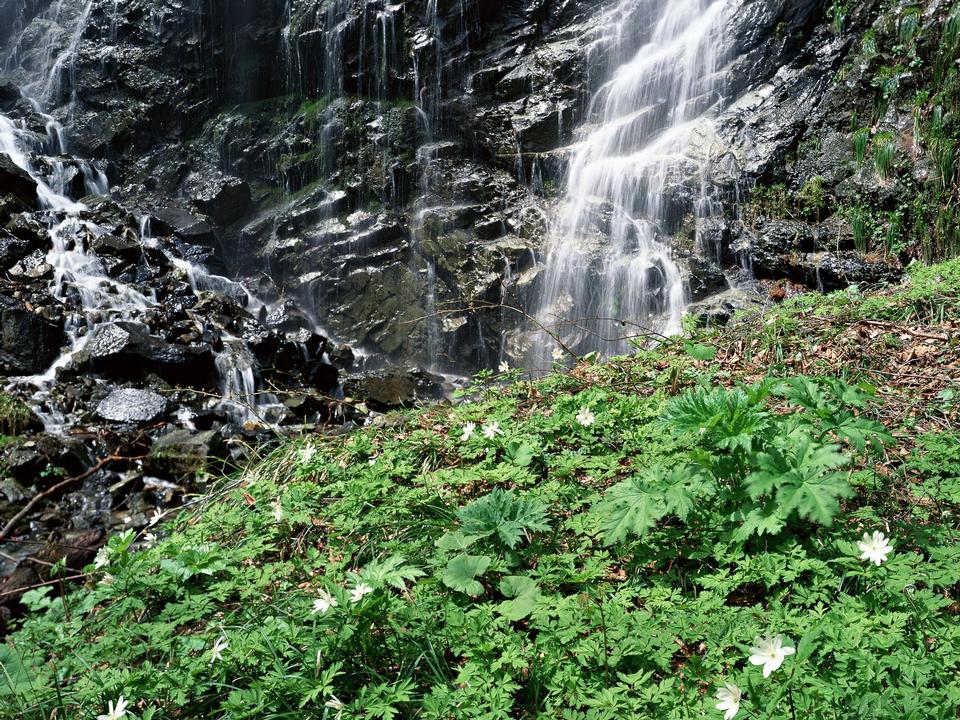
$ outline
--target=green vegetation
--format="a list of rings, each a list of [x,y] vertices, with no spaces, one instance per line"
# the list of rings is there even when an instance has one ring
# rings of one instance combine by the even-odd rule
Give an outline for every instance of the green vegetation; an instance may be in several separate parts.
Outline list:
[[[0,436],[16,436],[26,431],[37,427],[37,417],[25,402],[0,391]]]
[[[26,595],[32,612],[0,652],[0,716],[12,718],[94,718],[122,700],[130,718],[161,718],[660,718],[745,717],[781,719],[846,717],[955,719],[960,705],[960,442],[960,387],[943,368],[960,366],[960,261],[916,269],[907,285],[867,296],[854,289],[827,296],[800,296],[727,327],[599,365],[586,360],[541,379],[489,387],[490,372],[482,373],[466,394],[471,402],[401,414],[353,433],[285,440],[215,493],[148,537],[130,532],[111,538],[86,586],[62,598],[48,585]]]

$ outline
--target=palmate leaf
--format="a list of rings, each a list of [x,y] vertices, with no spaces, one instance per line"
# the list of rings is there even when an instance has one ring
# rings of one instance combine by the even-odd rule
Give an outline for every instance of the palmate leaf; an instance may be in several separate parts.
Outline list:
[[[512,491],[505,491],[497,487],[491,493],[472,502],[458,512],[462,533],[467,536],[486,537],[494,536],[511,549],[515,549],[527,531],[546,531],[550,528],[547,518],[547,506],[535,500],[515,495]]]
[[[775,535],[780,533],[786,525],[786,518],[774,502],[770,502],[761,507],[757,507],[752,510],[744,517],[743,523],[733,536],[739,540],[744,541],[753,535]]]
[[[745,484],[750,497],[755,500],[763,498],[776,500],[779,514],[785,518],[795,512],[799,517],[829,526],[839,509],[839,498],[851,496],[852,491],[845,477],[834,470],[850,461],[837,445],[822,445],[816,442],[808,435],[793,434],[788,448],[774,448],[755,457],[756,471],[747,476]]]
[[[491,558],[484,556],[473,556],[464,554],[451,559],[444,570],[442,579],[444,584],[451,588],[475,597],[483,594],[484,589],[482,584],[475,579],[484,573],[488,568],[491,562]]]
[[[513,622],[526,617],[533,611],[540,596],[539,587],[533,579],[523,576],[510,575],[502,578],[499,587],[501,593],[509,599],[497,605],[497,612]]]
[[[738,388],[731,390],[721,387],[707,389],[697,388],[687,391],[669,402],[663,416],[662,423],[676,434],[691,434],[701,438],[701,442],[721,449],[750,451],[756,442],[761,441],[771,424],[771,415],[760,405],[769,393],[772,384],[765,382],[748,388]]]
[[[644,535],[655,526],[656,522],[666,514],[666,507],[661,496],[650,492],[638,478],[615,486],[609,492],[607,497],[593,509],[600,518],[601,530],[605,544],[610,545],[625,541],[629,535]]]
[[[406,582],[414,580],[424,575],[423,571],[416,567],[406,564],[406,559],[402,556],[396,555],[380,560],[374,560],[366,565],[359,573],[358,577],[375,588],[390,586],[402,591],[406,589]]]
[[[654,465],[643,474],[613,486],[602,500],[594,507],[593,512],[599,519],[604,542],[609,545],[624,541],[630,535],[644,536],[664,516],[671,514],[685,521],[700,498],[712,490],[698,467],[683,465],[668,469],[662,465]]]

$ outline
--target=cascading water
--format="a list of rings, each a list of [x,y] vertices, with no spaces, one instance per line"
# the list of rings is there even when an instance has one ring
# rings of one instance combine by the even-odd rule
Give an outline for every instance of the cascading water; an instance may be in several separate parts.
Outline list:
[[[679,331],[686,293],[681,272],[660,232],[665,217],[664,192],[668,184],[692,162],[685,154],[692,136],[707,122],[720,101],[725,81],[719,48],[733,0],[623,0],[606,15],[592,52],[608,56],[613,70],[590,101],[586,122],[578,132],[578,141],[571,149],[564,206],[551,228],[542,286],[535,317],[577,352],[599,351],[609,355],[628,350],[627,336],[647,332],[666,335]],[[537,341],[528,359],[532,367],[547,367],[554,343]]]
[[[68,114],[75,101],[73,62],[89,18],[93,0],[86,0],[81,4],[56,3],[50,10],[50,24],[66,23],[71,28],[66,46],[59,48],[52,43],[43,49],[44,62],[28,76],[23,97],[46,123],[46,137],[39,136],[0,113],[0,152],[8,155],[14,164],[26,172],[37,185],[38,202],[47,219],[51,244],[46,260],[53,269],[52,295],[63,300],[69,292],[79,298],[80,312],[68,316],[65,326],[69,346],[45,373],[18,381],[38,387],[37,408],[49,431],[58,430],[64,418],[41,400],[54,381],[57,370],[65,365],[82,349],[97,323],[113,320],[141,320],[147,310],[156,305],[156,297],[110,277],[96,253],[90,250],[94,240],[110,232],[87,219],[88,205],[69,197],[67,164],[59,157],[46,157],[46,150],[62,155],[68,150],[62,124],[43,111],[69,91]],[[226,408],[237,422],[260,418],[256,405],[276,406],[276,397],[257,393],[253,357],[233,338],[226,338],[215,363]],[[186,261],[170,257],[171,262],[181,268],[196,291],[210,289],[246,294],[249,307],[258,312],[263,305],[240,285]],[[93,195],[109,195],[108,177],[93,162],[72,160],[83,178],[84,192]],[[148,217],[141,224],[140,242],[146,246],[154,246]],[[65,74],[70,85],[62,84]]]

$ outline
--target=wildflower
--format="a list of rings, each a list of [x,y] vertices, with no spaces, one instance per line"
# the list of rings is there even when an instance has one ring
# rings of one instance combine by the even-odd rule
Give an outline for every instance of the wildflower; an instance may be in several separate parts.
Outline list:
[[[338,606],[338,601],[329,592],[322,588],[319,592],[320,597],[314,601],[312,612],[312,614],[321,613],[321,614],[325,613],[330,609]]]
[[[875,531],[872,536],[868,533],[864,534],[862,541],[857,544],[862,553],[859,559],[870,561],[879,566],[887,559],[887,555],[893,551],[893,546],[882,532]]]
[[[157,540],[157,536],[151,532],[146,532],[142,537],[142,543],[145,545],[143,546],[148,548],[154,545]]]
[[[716,699],[720,701],[715,705],[716,709],[725,711],[724,716],[724,720],[730,720],[739,712],[742,693],[739,687],[731,683],[725,683],[724,687],[718,689],[715,695]]]
[[[155,510],[148,523],[149,527],[154,525],[161,520],[164,514],[159,508]]]
[[[282,520],[283,516],[283,510],[281,502],[279,498],[278,498],[270,504],[271,512],[274,519],[278,522]]]
[[[783,636],[779,634],[772,638],[768,636],[755,639],[755,645],[750,650],[749,660],[753,665],[763,665],[763,678],[767,677],[781,666],[786,656],[795,654],[795,648],[788,646],[783,646]]]
[[[114,583],[115,579],[111,574],[105,573],[103,578],[98,583],[98,585],[106,586],[110,586]]]
[[[322,664],[322,650],[318,649],[315,656],[315,669],[319,674]]]
[[[489,440],[492,440],[498,436],[504,434],[497,421],[490,422],[483,427],[482,432],[485,438]]]
[[[112,701],[108,701],[108,710],[107,714],[98,715],[96,720],[119,720],[127,714],[126,709],[128,704],[122,695],[120,695],[115,706]]]
[[[565,353],[563,349],[557,346],[552,352],[552,358],[555,362],[559,362],[563,360],[565,356]]]
[[[211,666],[214,662],[223,660],[222,652],[228,648],[229,644],[226,638],[222,636],[215,640],[211,648],[211,658],[210,662]]]
[[[305,464],[309,463],[314,456],[316,452],[316,448],[311,445],[307,445],[299,450],[298,455],[298,459],[300,464]]]
[[[511,369],[509,365],[505,360],[499,364],[498,369],[500,373],[508,373]]]
[[[110,552],[106,546],[102,546],[97,552],[94,561],[94,566],[98,570],[111,564],[109,558]]]
[[[375,591],[371,586],[370,586],[360,581],[350,593],[350,602],[355,604],[361,601],[364,596]]]
[[[476,429],[476,424],[472,422],[469,422],[464,425],[461,440],[463,442],[469,441]]]
[[[577,422],[584,427],[588,427],[594,424],[596,419],[594,414],[587,405],[580,408],[580,409],[576,417]]]

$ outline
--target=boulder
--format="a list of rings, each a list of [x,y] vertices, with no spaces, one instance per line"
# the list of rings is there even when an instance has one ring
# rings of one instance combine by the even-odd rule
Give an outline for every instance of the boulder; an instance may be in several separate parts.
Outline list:
[[[63,318],[51,319],[42,316],[19,300],[0,293],[0,375],[30,375],[40,373],[47,369],[60,354],[64,339],[64,327]]]
[[[7,154],[0,152],[0,195],[9,195],[14,197],[26,207],[31,208],[37,204],[37,184],[28,173],[15,164]]]
[[[205,219],[180,207],[164,207],[154,211],[150,221],[154,232],[164,235],[174,235],[187,243],[194,244],[209,245],[215,242],[216,238],[213,230]]]
[[[117,322],[98,326],[76,359],[78,364],[97,373],[120,379],[139,379],[149,373],[154,373],[168,382],[199,388],[211,386],[215,374],[213,349],[207,344],[186,345],[170,343],[150,334],[146,327],[130,322]]]
[[[353,376],[344,382],[344,391],[348,397],[365,402],[372,410],[383,412],[416,405],[419,402],[441,400],[444,396],[443,378],[420,368],[407,369],[394,368]]]
[[[166,412],[167,402],[163,396],[151,391],[135,389],[120,389],[112,392],[100,402],[97,408],[97,413],[100,417],[110,421],[125,423],[146,423],[156,420]]]
[[[193,173],[187,179],[184,185],[185,192],[199,210],[211,218],[217,225],[226,226],[238,221],[249,208],[251,201],[251,192],[248,184],[238,178],[216,171],[205,173]]]
[[[144,464],[145,472],[153,476],[178,480],[189,480],[203,474],[212,458],[223,451],[220,441],[221,437],[217,432],[212,430],[197,432],[184,429],[174,429],[160,436],[154,443]]]

